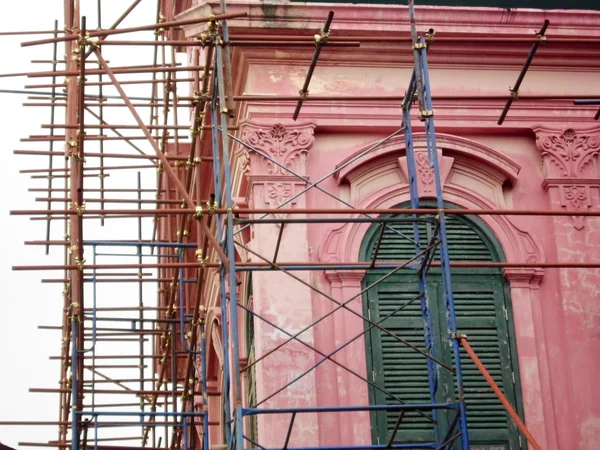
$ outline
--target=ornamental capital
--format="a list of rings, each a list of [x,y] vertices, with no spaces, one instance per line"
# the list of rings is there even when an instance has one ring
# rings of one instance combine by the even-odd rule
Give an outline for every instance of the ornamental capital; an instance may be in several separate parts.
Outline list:
[[[306,155],[315,142],[314,134],[315,122],[285,125],[278,123],[271,125],[260,124],[248,121],[241,125],[243,142],[247,145],[242,145],[248,166],[247,170],[251,176],[256,175],[283,176],[292,177],[296,175],[304,177],[306,173]]]
[[[577,214],[579,212],[594,207],[593,198],[597,198],[600,191],[600,173],[598,163],[600,152],[600,128],[585,130],[576,130],[572,128],[557,130],[535,128],[537,148],[541,151],[543,162],[545,179],[543,185],[544,189],[551,193],[552,204],[573,212],[572,221],[575,229],[582,230],[585,226],[585,217]]]
[[[600,153],[600,129],[580,131],[570,128],[562,130],[552,130],[539,128],[535,130],[537,147],[541,152],[544,163],[546,178],[599,178],[597,160]]]

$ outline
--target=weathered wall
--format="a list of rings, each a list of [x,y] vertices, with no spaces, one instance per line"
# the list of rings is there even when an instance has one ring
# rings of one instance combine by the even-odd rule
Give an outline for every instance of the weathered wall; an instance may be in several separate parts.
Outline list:
[[[600,128],[594,128],[594,107],[575,107],[571,99],[594,94],[600,61],[593,46],[548,44],[542,47],[502,128],[495,124],[531,44],[478,44],[477,37],[533,35],[546,17],[551,19],[550,37],[599,36],[600,13],[519,11],[508,20],[501,10],[422,8],[416,10],[420,30],[434,26],[441,39],[431,45],[430,69],[442,166],[446,172],[444,191],[447,200],[467,208],[572,210],[572,217],[482,217],[499,239],[509,263],[596,262],[600,259],[600,218],[579,218],[576,211],[600,208]],[[592,450],[600,447],[600,392],[595,378],[600,371],[600,270],[594,269],[527,268],[504,271],[511,290],[526,422],[544,449]],[[239,103],[240,138],[314,182],[334,171],[351,158],[399,128],[401,122],[399,102],[307,101],[297,124],[290,121],[295,103],[274,100]],[[409,30],[405,7],[306,5],[281,2],[267,4],[245,0],[228,2],[230,12],[249,11],[250,17],[231,24],[232,33],[260,33],[266,28],[286,35],[320,28],[329,8],[336,11],[332,35],[337,33],[402,36]],[[403,95],[409,80],[412,56],[408,46],[372,42],[357,49],[325,49],[311,83],[309,95]],[[359,293],[362,274],[332,271],[312,273],[296,272],[297,280],[283,274],[262,273],[255,278],[254,303],[257,312],[293,333],[330,311],[336,305],[302,284],[308,283],[341,302]],[[409,199],[403,162],[404,144],[401,135],[319,183],[323,189],[357,207],[390,207]],[[235,49],[236,95],[296,95],[303,82],[313,48],[250,48]],[[304,262],[359,261],[358,249],[368,225],[323,225],[290,225],[282,234],[278,260]],[[266,406],[276,407],[368,404],[366,384],[328,360],[302,379],[302,383],[273,397]],[[297,420],[291,442],[296,446],[363,444],[371,439],[367,414],[336,414],[309,415]],[[248,186],[240,193],[252,207],[277,207],[305,188],[308,184],[249,154]],[[258,366],[257,386],[259,400],[266,397],[322,358],[297,341],[270,356]],[[362,330],[361,321],[347,312],[338,312],[301,336],[305,342],[327,354]],[[290,416],[271,416],[258,422],[262,446],[282,446]],[[250,247],[270,260],[280,232],[275,225],[254,226]],[[366,371],[364,343],[360,338],[334,358],[364,377]],[[292,207],[339,208],[340,202],[313,188],[290,203]],[[268,351],[286,338],[265,323],[257,326],[256,354]],[[463,44],[443,44],[443,33],[470,38]],[[218,10],[216,4],[202,3],[197,11]],[[527,99],[527,96],[554,96],[552,100]],[[423,149],[423,137],[416,135],[417,150]],[[185,32],[190,36],[202,30],[193,26]],[[361,312],[360,298],[349,305]],[[423,131],[419,122],[414,121],[415,132]],[[422,178],[420,188],[428,188]]]

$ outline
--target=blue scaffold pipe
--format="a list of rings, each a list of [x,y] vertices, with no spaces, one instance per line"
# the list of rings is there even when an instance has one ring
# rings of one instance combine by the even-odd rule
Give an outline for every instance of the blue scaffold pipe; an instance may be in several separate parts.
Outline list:
[[[350,445],[342,446],[306,447],[289,447],[285,450],[368,450],[391,449],[437,449],[439,445],[435,442],[421,442],[419,443],[396,444],[386,445],[379,444],[369,445],[362,445],[352,446]],[[251,447],[245,450],[284,450],[283,448]]]
[[[232,363],[233,378],[235,393],[235,410],[234,425],[236,450],[244,450],[243,433],[243,424],[241,411],[242,405],[242,395],[238,329],[237,302],[237,277],[235,261],[235,253],[233,229],[234,227],[232,210],[233,206],[230,160],[229,143],[229,134],[227,130],[227,121],[223,63],[223,46],[216,46],[217,64],[217,84],[221,109],[221,127],[222,147],[225,184],[225,198],[228,211],[226,218],[227,223],[226,230],[226,243],[227,257],[230,263],[229,272],[229,294],[230,316]],[[226,323],[224,317],[222,323]]]
[[[444,409],[449,410],[458,408],[459,403],[438,403],[434,404],[427,403],[423,404],[387,405],[350,406],[312,407],[286,408],[243,408],[242,412],[244,416],[264,414],[314,413],[337,412],[375,411],[398,411],[403,410],[407,411],[418,410],[424,411],[438,409]]]
[[[179,268],[179,277],[180,281],[179,285],[180,321],[180,338],[182,347],[186,353],[190,353],[194,355],[201,355],[201,351],[195,351],[189,348],[185,340],[185,320],[184,289],[184,285],[183,281],[184,273],[183,268]],[[178,249],[177,255],[178,259],[178,264],[183,262],[183,249]]]
[[[410,96],[403,108],[403,120],[405,124],[405,143],[411,208],[416,209],[420,208],[414,147],[410,111],[411,99]],[[421,314],[423,322],[424,339],[425,349],[431,356],[435,358],[435,354],[433,350],[432,339],[431,334],[432,330],[429,306],[427,275],[426,271],[421,270],[422,264],[420,264],[418,274],[419,290],[421,294],[420,302],[421,306]],[[432,403],[437,403],[437,368],[431,359],[427,358],[427,362],[429,393],[429,398]],[[415,252],[417,254],[421,253],[419,224],[415,222],[413,225],[413,236]],[[418,84],[417,79],[420,72],[413,70],[408,90],[408,95],[412,96]],[[439,441],[439,437],[438,414],[435,408],[432,412],[434,436],[436,441]],[[427,259],[423,257],[423,262]],[[416,218],[416,214],[412,217]]]
[[[468,436],[468,431],[466,413],[466,407],[464,401],[463,382],[460,355],[460,346],[458,340],[453,336],[457,331],[456,318],[449,260],[445,214],[441,210],[439,214],[440,234],[440,258],[442,269],[442,281],[444,289],[450,342],[453,350],[459,402],[460,418],[460,450],[469,450],[470,446]],[[439,164],[437,156],[437,146],[432,106],[432,102],[428,69],[427,49],[425,45],[425,40],[422,36],[419,41],[424,46],[421,50],[421,59],[424,87],[424,108],[431,113],[424,118],[428,151],[431,156],[430,162],[434,170],[437,205],[440,210],[444,207],[443,193],[442,188]]]
[[[92,351],[95,349],[97,340],[97,270],[93,268],[91,282],[92,280],[92,297],[93,301],[92,322],[92,343],[90,349],[83,349],[79,350],[79,353],[87,353]],[[94,244],[93,249],[93,265],[95,266],[97,263],[97,256],[96,247]],[[87,279],[83,279],[84,283]]]

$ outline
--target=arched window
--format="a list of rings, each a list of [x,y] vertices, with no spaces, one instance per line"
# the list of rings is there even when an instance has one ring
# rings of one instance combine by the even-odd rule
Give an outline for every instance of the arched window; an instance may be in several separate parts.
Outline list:
[[[472,346],[517,411],[522,412],[519,377],[510,298],[506,282],[500,268],[456,268],[451,271],[458,331],[467,335]],[[372,382],[393,396],[387,395],[374,388],[369,389],[370,403],[375,404],[397,404],[399,400],[408,403],[430,403],[427,358],[375,328],[366,333],[368,373]],[[499,401],[468,356],[461,351],[461,358],[470,442],[473,449],[521,449],[518,431]],[[401,270],[367,291],[363,298],[364,312],[376,323],[404,304],[408,305],[382,322],[383,327],[425,350],[420,300],[409,303],[419,292],[418,278],[413,270]],[[504,257],[500,247],[492,233],[479,219],[462,216],[447,216],[447,232],[450,261],[503,261]],[[428,274],[428,289],[435,356],[449,366],[453,366],[453,355],[448,341],[447,317],[439,268],[431,268]],[[395,437],[397,443],[416,442],[434,439],[432,421],[415,412],[405,413]],[[408,239],[386,228],[377,253],[377,261],[405,261],[415,256],[414,244]],[[387,444],[398,420],[398,413],[381,411],[372,415],[372,435],[375,443]],[[455,379],[448,370],[438,366],[438,382],[436,396],[438,402],[455,402]],[[366,234],[361,250],[361,259],[371,262],[380,237],[381,225],[375,223]],[[365,287],[375,283],[390,270],[371,269],[364,278]],[[421,249],[425,249],[433,231],[433,224],[420,224]],[[407,222],[388,224],[395,230],[412,239],[413,223]],[[439,427],[442,438],[453,417],[453,413],[439,413]]]

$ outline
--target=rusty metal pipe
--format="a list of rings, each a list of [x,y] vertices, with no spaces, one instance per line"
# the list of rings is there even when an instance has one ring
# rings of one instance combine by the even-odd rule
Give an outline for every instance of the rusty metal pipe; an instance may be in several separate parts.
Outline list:
[[[214,20],[218,21],[222,20],[239,18],[248,16],[246,12],[241,13],[234,13],[217,15],[212,17],[159,23],[142,26],[109,30],[94,31],[89,33],[90,38],[141,31],[146,31],[177,27],[190,24],[205,23]],[[70,41],[79,39],[79,35],[71,35],[63,37],[33,41],[21,42],[22,47],[58,42]]]
[[[114,74],[150,73],[156,73],[173,72],[188,71],[203,70],[203,66],[184,66],[182,67],[149,67],[139,68],[135,67],[129,68],[114,69]],[[48,71],[46,72],[31,72],[27,74],[27,78],[52,77],[60,77],[79,76],[79,71]],[[91,69],[86,71],[87,75],[102,75],[107,73],[105,69]]]
[[[459,338],[461,344],[479,370],[498,398],[519,429],[524,435],[534,450],[541,450],[540,446],[521,419],[504,394],[487,370],[469,344],[466,336],[462,335]]]
[[[110,153],[106,153],[86,152],[87,157],[119,158],[124,159],[135,159],[158,160],[158,156],[153,155]],[[64,152],[58,152],[30,150],[14,150],[12,154],[23,155],[31,155],[60,156],[64,156]],[[174,161],[186,161],[190,158],[186,156],[166,155],[166,159]],[[212,161],[213,157],[203,157],[201,161]],[[156,189],[145,189],[146,192],[156,192]],[[89,192],[91,190],[87,189],[85,190]],[[40,189],[44,191],[48,189]],[[125,191],[119,190],[117,190],[123,192]]]
[[[171,166],[149,131],[126,95],[123,89],[118,82],[114,74],[105,62],[100,52],[95,50],[96,55],[101,64],[105,69],[108,75],[130,110],[132,114],[160,159],[169,178],[176,186],[187,205],[195,205],[194,201],[190,196],[185,187]],[[223,262],[228,268],[228,260],[216,239],[206,225],[204,221],[200,218],[199,223],[212,246]],[[193,215],[197,211],[194,209]]]
[[[288,208],[233,208],[232,213],[237,216],[257,214],[292,215],[317,214],[330,215],[362,215],[391,214],[396,215],[405,214],[434,215],[441,211],[448,215],[487,215],[500,216],[504,215],[517,216],[584,216],[589,217],[600,216],[600,210],[569,211],[565,210],[535,210],[529,209],[517,210],[497,209],[444,209],[440,210],[432,209],[384,208],[380,209],[374,208],[359,208],[355,209],[343,208],[302,208],[298,209]],[[194,209],[182,208],[177,210],[157,209],[151,209],[140,211],[141,215],[152,214],[174,215],[181,214],[193,214],[198,212]],[[136,210],[102,210],[84,210],[81,214],[131,214]],[[49,210],[11,210],[10,215],[47,215]],[[78,213],[72,210],[52,210],[52,213],[70,215]],[[215,208],[211,213],[218,214],[228,214],[227,208]],[[256,219],[256,223],[260,223],[260,219]]]
[[[155,80],[125,80],[121,81],[121,85],[147,84],[157,84],[167,82],[161,79],[157,79]],[[49,83],[47,84],[24,85],[24,89],[29,89],[52,88],[55,87],[63,87],[66,85],[63,83]],[[103,81],[101,82],[86,82],[86,86],[105,86],[112,85],[112,83],[108,81]],[[189,82],[194,80],[191,78],[182,78],[175,81],[179,82]]]
[[[600,268],[600,262],[588,263],[558,262],[515,263],[507,262],[463,262],[452,262],[450,267],[457,268],[575,268]],[[187,263],[165,263],[143,264],[86,264],[84,268],[89,270],[94,269],[98,270],[117,269],[171,269],[207,267],[212,268],[220,268],[220,263],[203,263],[189,262]],[[321,263],[313,263],[286,261],[276,264],[280,267],[289,270],[322,270],[336,268],[340,270],[366,270],[371,268],[371,262]],[[20,271],[62,270],[66,269],[73,270],[79,266],[68,264],[70,265],[47,265],[13,266],[11,270]],[[240,262],[235,265],[242,270],[257,270],[274,269],[273,264],[253,262]],[[406,261],[388,261],[384,262],[376,262],[374,267],[394,267],[406,265]],[[440,263],[434,261],[430,267],[440,267]]]

